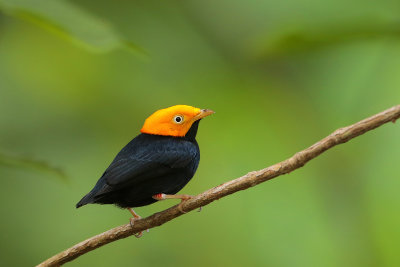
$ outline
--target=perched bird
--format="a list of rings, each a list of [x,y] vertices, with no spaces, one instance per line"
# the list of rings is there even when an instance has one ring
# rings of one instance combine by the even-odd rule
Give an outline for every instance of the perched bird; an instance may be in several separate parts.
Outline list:
[[[199,146],[195,138],[197,133],[200,120],[205,117],[215,112],[208,109],[201,109],[185,105],[178,105],[159,110],[146,119],[140,134],[127,144],[118,154],[90,192],[86,195],[76,204],[77,208],[90,203],[105,204],[114,204],[122,208],[127,208],[133,216],[131,224],[140,217],[132,208],[151,204],[159,200],[170,199],[182,199],[179,208],[183,213],[181,204],[192,196],[186,195],[174,195],[179,191],[189,182],[194,175],[198,166],[200,158]]]

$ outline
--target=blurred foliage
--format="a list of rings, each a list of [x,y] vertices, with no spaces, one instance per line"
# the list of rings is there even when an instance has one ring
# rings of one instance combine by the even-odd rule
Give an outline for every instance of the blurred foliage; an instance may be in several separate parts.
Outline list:
[[[270,60],[273,58],[302,52],[313,51],[335,45],[366,40],[366,41],[377,40],[388,37],[398,39],[400,38],[400,23],[391,23],[379,22],[378,18],[373,19],[367,19],[360,21],[353,21],[343,22],[333,25],[318,25],[312,29],[297,29],[281,33],[276,37],[272,39],[270,35],[266,40],[264,45],[261,41],[262,46],[256,54],[256,57],[265,60]]]
[[[138,51],[143,52],[143,50],[131,42],[122,39],[109,24],[67,1],[63,0],[0,0],[0,9],[9,14],[32,22],[64,37],[91,50],[103,52],[122,47],[126,47]]]
[[[216,114],[202,121],[198,136],[202,157],[198,172],[181,193],[195,194],[251,171],[263,168],[286,158],[317,141],[334,130],[400,103],[400,43],[398,37],[400,5],[397,1],[345,0],[273,1],[206,0],[166,1],[145,0],[127,1],[22,1],[0,0],[0,5],[7,15],[0,15],[0,149],[15,155],[31,155],[63,170],[69,178],[68,185],[56,179],[42,179],[43,173],[20,167],[0,165],[1,226],[0,266],[31,266],[84,239],[129,221],[129,213],[111,206],[90,205],[76,211],[75,204],[94,184],[118,151],[138,133],[145,118],[158,109],[176,104],[186,104],[215,110]],[[213,203],[199,213],[193,212],[151,231],[140,239],[130,238],[116,242],[76,259],[69,266],[117,266],[134,264],[140,266],[205,266],[400,266],[399,170],[397,166],[400,155],[399,122],[382,127],[331,150],[295,172]],[[28,20],[14,19],[16,5],[24,7],[24,12],[89,45],[111,53],[94,53],[45,31]],[[116,49],[122,41],[117,32],[145,48],[152,61],[143,61],[131,56],[126,50]],[[146,216],[177,203],[171,200],[136,209],[140,215]]]
[[[42,172],[48,172],[54,174],[58,177],[64,179],[66,178],[65,174],[59,169],[51,166],[47,163],[42,161],[37,160],[26,157],[17,156],[13,155],[9,155],[4,153],[0,153],[0,166],[7,166],[13,168],[33,169]]]

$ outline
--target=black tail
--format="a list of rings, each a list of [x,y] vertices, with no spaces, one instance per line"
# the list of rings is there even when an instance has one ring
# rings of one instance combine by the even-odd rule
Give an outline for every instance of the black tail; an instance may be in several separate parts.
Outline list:
[[[76,205],[76,208],[78,208],[87,204],[93,203],[94,199],[93,198],[93,194],[94,193],[90,192],[82,198]]]

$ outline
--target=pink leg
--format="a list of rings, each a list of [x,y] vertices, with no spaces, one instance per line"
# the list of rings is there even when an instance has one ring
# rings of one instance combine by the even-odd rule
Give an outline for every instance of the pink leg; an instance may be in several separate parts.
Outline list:
[[[184,194],[178,195],[169,195],[161,193],[159,194],[155,194],[157,195],[152,196],[152,198],[157,200],[174,199],[181,199],[181,201],[179,205],[178,206],[179,211],[183,212],[181,213],[186,213],[183,209],[182,207],[184,202],[194,197],[189,195]]]
[[[141,216],[136,213],[132,208],[128,208],[128,209],[133,216],[133,218],[130,218],[130,222],[131,226],[133,226],[135,221],[141,219]],[[136,237],[139,238],[143,235],[143,231],[140,232],[133,235]]]

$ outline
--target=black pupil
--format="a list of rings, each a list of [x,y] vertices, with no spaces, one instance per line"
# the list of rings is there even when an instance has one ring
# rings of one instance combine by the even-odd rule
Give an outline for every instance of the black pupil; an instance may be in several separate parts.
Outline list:
[[[179,116],[178,115],[175,119],[175,121],[179,123],[180,122],[182,121],[182,118]]]

